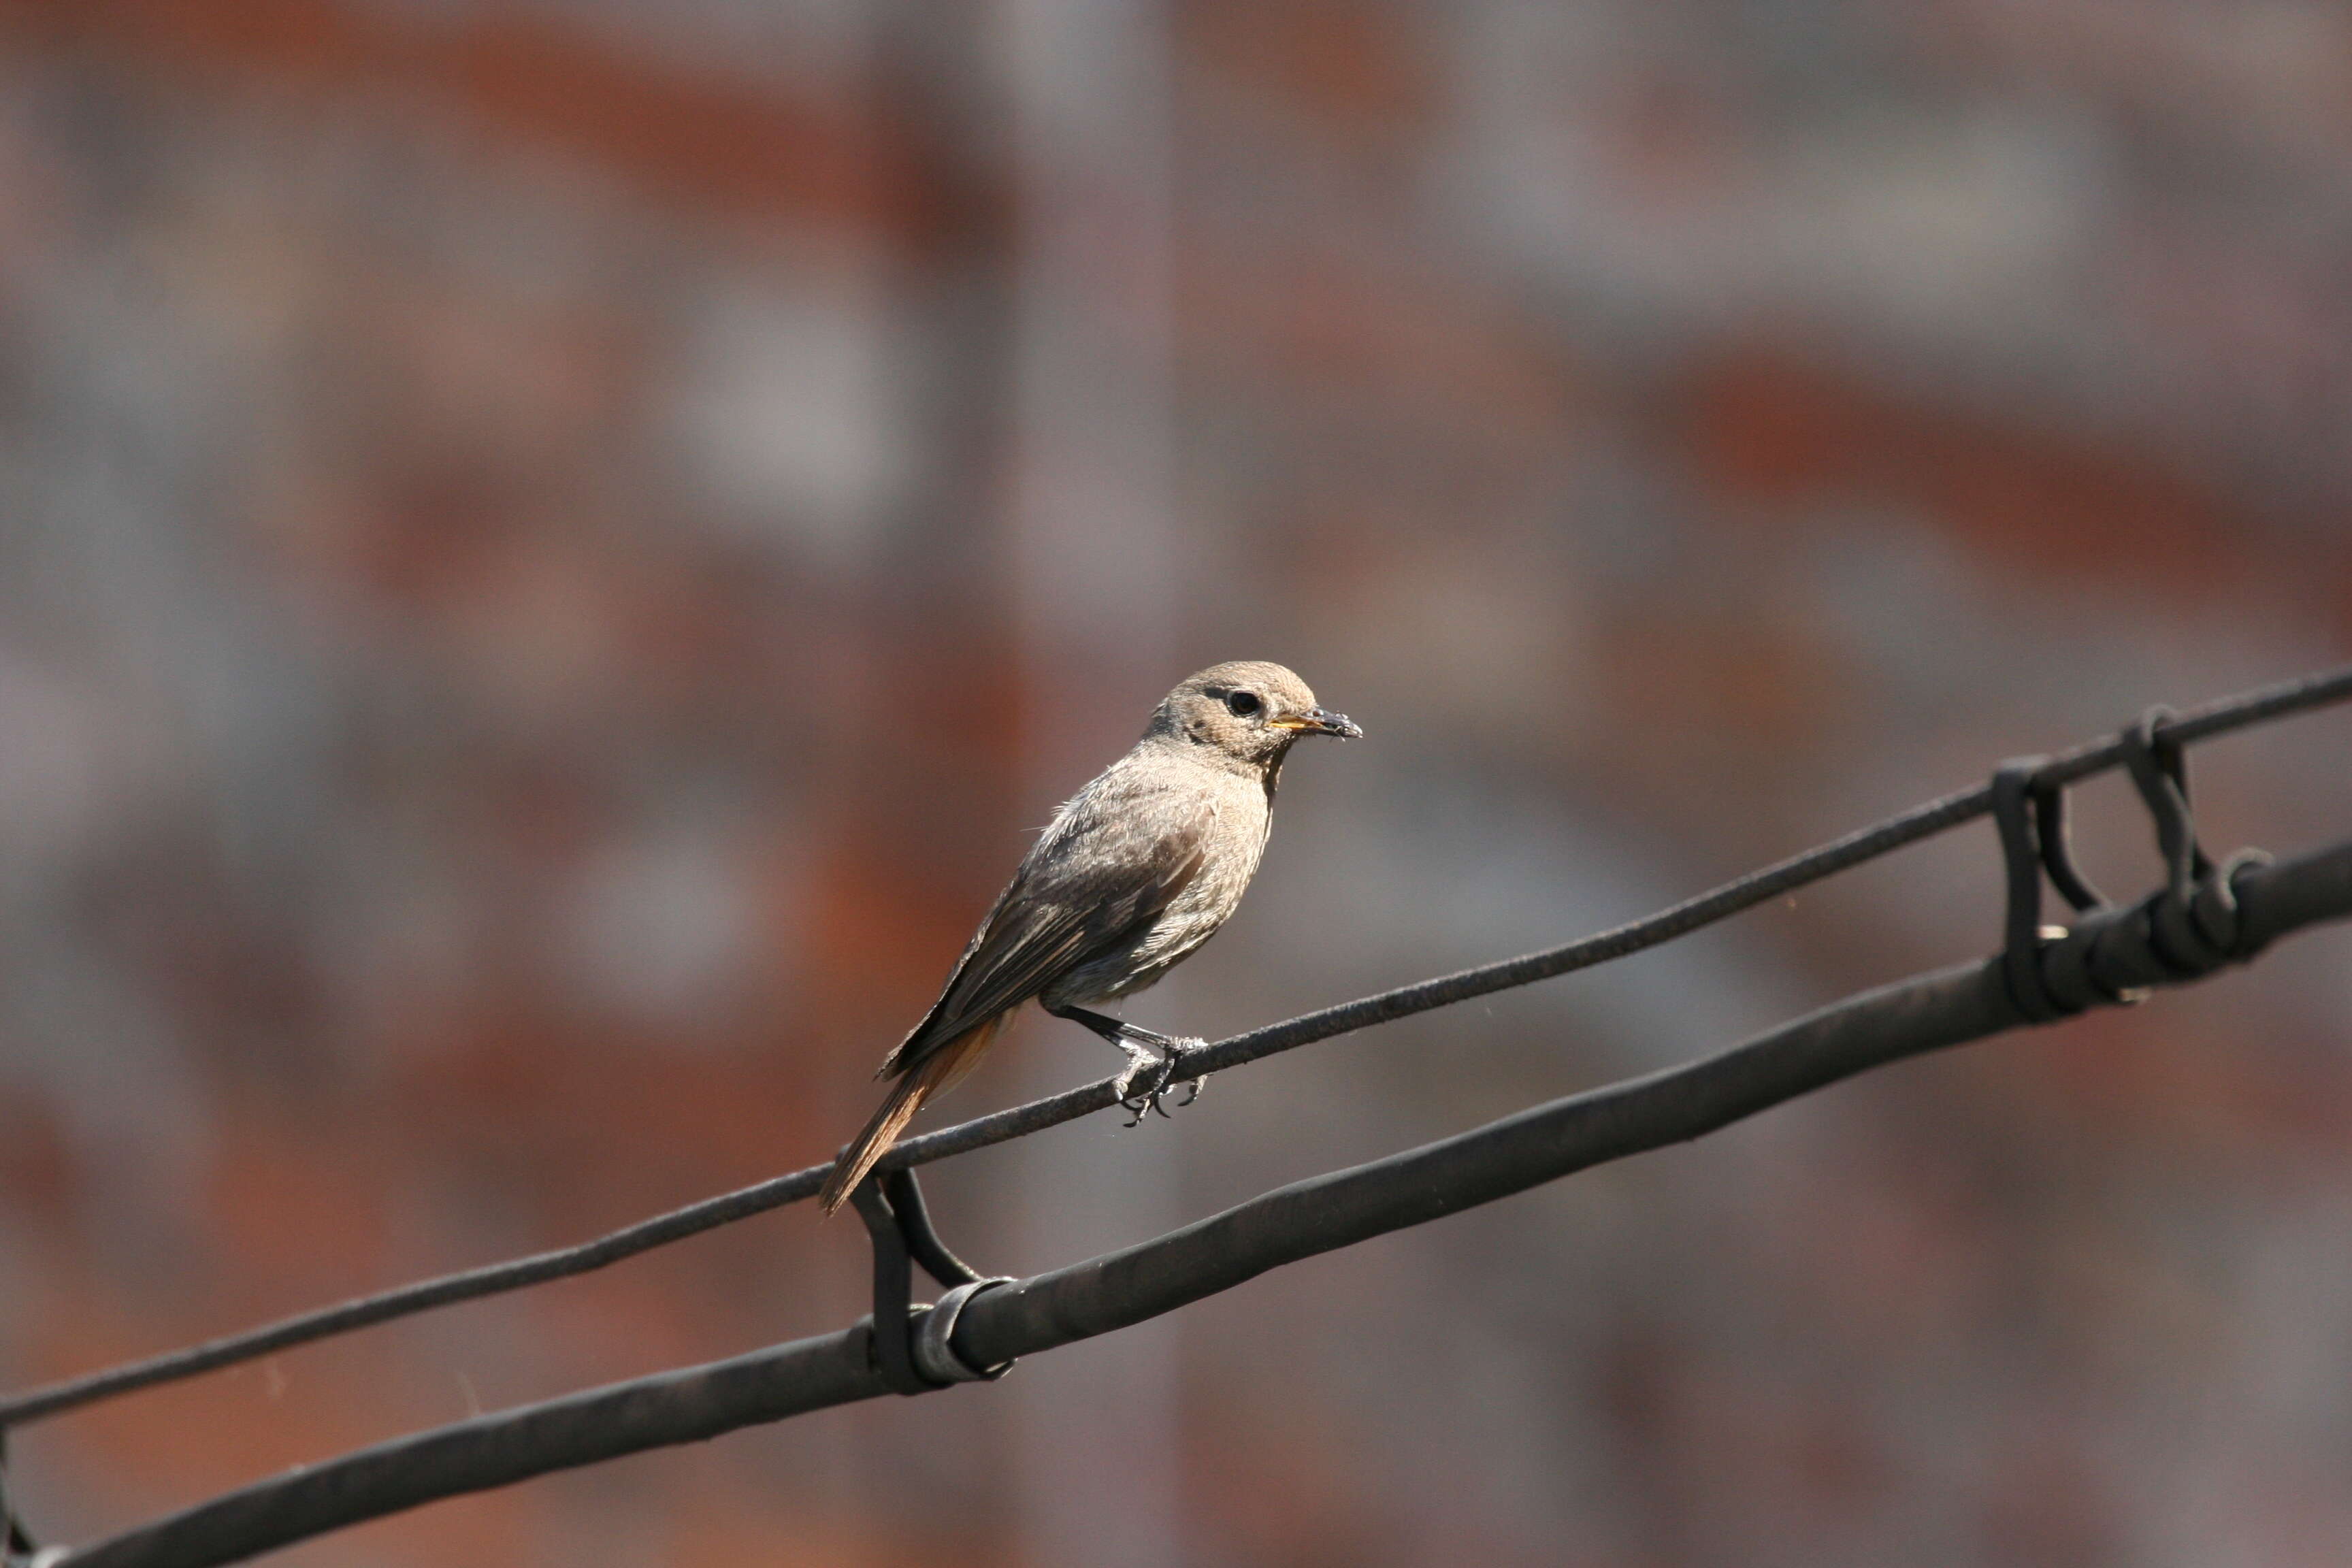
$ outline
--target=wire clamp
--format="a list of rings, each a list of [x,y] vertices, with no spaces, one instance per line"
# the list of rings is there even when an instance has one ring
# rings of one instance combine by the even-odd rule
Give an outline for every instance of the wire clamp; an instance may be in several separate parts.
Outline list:
[[[2072,864],[2062,786],[2041,777],[2047,758],[2020,758],[2002,764],[1991,779],[1992,812],[2001,841],[2008,889],[2001,963],[2005,990],[2021,1017],[2036,1024],[2073,1016],[2100,1003],[2129,1005],[2144,999],[2155,984],[2196,978],[2252,956],[2263,942],[2239,922],[2235,878],[2272,858],[2260,849],[2242,849],[2217,864],[2200,848],[2189,806],[2185,759],[2180,742],[2166,731],[2173,713],[2161,707],[2151,709],[2122,735],[2126,770],[2155,823],[2166,885],[2133,905],[2118,908],[2102,896]],[[2076,918],[2071,928],[2042,924],[2042,885],[2044,876],[2074,909]]]
[[[974,1368],[953,1348],[952,1338],[962,1310],[975,1297],[991,1289],[1013,1282],[1007,1276],[976,1279],[950,1288],[915,1323],[912,1347],[915,1368],[927,1378],[940,1385],[959,1382],[993,1381],[1004,1375],[1013,1364],[1010,1360],[986,1368]]]
[[[951,1340],[961,1312],[970,1300],[990,1288],[1013,1282],[1010,1277],[982,1277],[947,1248],[936,1234],[913,1171],[901,1169],[870,1174],[852,1194],[851,1200],[867,1228],[874,1256],[874,1309],[869,1333],[869,1362],[892,1391],[909,1397],[962,1382],[995,1380],[1011,1369],[1012,1361],[975,1369],[955,1349]],[[946,1292],[936,1304],[927,1307],[910,1303],[911,1263],[919,1263]]]
[[[2048,1022],[2083,1011],[2092,1003],[2069,984],[2053,988],[2045,968],[2044,952],[2071,934],[2066,928],[2045,926],[2042,920],[2042,881],[2045,874],[2078,915],[2090,915],[2111,907],[2074,866],[2066,827],[2063,791],[2039,777],[2048,759],[2035,756],[2007,761],[1996,770],[1991,782],[1992,812],[2001,842],[2007,887],[2002,968],[2006,992],[2019,1014],[2029,1022]],[[2108,1000],[2130,1000],[2118,994]]]

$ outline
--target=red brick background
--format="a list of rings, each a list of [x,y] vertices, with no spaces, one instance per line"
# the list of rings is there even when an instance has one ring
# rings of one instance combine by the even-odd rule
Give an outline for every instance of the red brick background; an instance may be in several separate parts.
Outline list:
[[[1279,658],[1370,732],[1295,763],[1265,871],[1234,928],[1134,1016],[1212,1035],[1609,924],[2133,714],[2341,660],[2351,640],[2352,24],[2330,5],[1490,0],[15,0],[0,5],[0,1380],[20,1386],[420,1275],[563,1242],[823,1157],[866,1112],[871,1064],[917,1014],[1036,823],[1200,663]],[[1704,1564],[2336,1563],[2351,1549],[2352,997],[2342,937],[2320,934],[2200,991],[1898,1069],[1707,1141],[1307,1265],[975,1391],[857,1408],[431,1508],[287,1552],[299,1564]],[[1849,989],[1989,948],[1997,910],[1987,834],[1912,852],[1653,956],[1234,1073],[1171,1125],[1084,1124],[941,1171],[929,1185],[959,1247],[996,1269],[1040,1268],[1537,1100],[1703,1052]],[[420,1320],[25,1430],[15,1452],[32,1522],[70,1542],[410,1427],[839,1325],[859,1312],[859,1236],[798,1208],[578,1281]],[[2296,848],[2352,831],[2345,721],[2323,716],[2200,752],[2200,804],[2216,844]],[[1034,1022],[946,1109],[960,1116],[1106,1068],[1099,1046]],[[2112,783],[2084,800],[2084,853],[2110,888],[2144,883],[2147,834]]]

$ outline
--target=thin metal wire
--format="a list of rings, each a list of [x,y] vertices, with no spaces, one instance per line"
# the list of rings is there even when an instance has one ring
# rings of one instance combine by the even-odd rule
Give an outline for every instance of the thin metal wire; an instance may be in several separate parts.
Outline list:
[[[2021,1026],[1995,957],[1947,967],[1853,995],[1707,1058],[1533,1106],[1462,1133],[1283,1186],[1148,1240],[974,1295],[952,1323],[926,1313],[919,1343],[929,1338],[967,1373],[1144,1321],[1239,1285],[1270,1269],[1501,1198],[1611,1161],[1696,1138],[1864,1071]],[[73,1551],[58,1568],[217,1568],[329,1531],[446,1498],[880,1395],[889,1388],[868,1352],[868,1326],[863,1324],[715,1363],[679,1368],[416,1433],[279,1474]],[[2240,963],[2294,930],[2352,916],[2352,840],[2278,863],[2243,868],[2244,939],[2222,963]],[[2152,947],[2150,928],[2134,922],[2099,959],[2095,1002],[2114,1006],[2130,984],[2187,983]]]
[[[0,1402],[0,1429],[425,1310],[586,1273],[644,1252],[813,1196],[832,1167],[829,1161],[679,1208],[577,1245],[435,1278],[284,1319],[270,1324],[34,1388]],[[1979,785],[1939,798],[1631,922],[1555,948],[1417,983],[1228,1037],[1186,1056],[1182,1076],[1226,1069],[1358,1029],[1587,968],[1656,946],[1845,869],[1972,820],[1990,810],[1990,787]],[[1105,1079],[902,1142],[878,1163],[886,1171],[924,1164],[1050,1128],[1118,1103],[1114,1079]],[[2352,665],[2191,708],[2166,724],[2167,735],[2184,745],[2275,718],[2352,700]],[[2036,784],[2061,785],[2114,768],[2125,760],[2126,741],[2116,734],[2055,755],[2036,773]]]

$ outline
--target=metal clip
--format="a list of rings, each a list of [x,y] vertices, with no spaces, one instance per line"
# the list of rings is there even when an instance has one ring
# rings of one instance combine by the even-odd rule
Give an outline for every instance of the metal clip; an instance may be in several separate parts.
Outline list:
[[[995,1380],[1011,1368],[1010,1361],[985,1369],[972,1367],[955,1352],[950,1340],[963,1306],[987,1288],[1011,1282],[1010,1277],[982,1277],[948,1249],[936,1234],[913,1171],[903,1169],[871,1174],[853,1192],[851,1200],[866,1226],[874,1254],[874,1312],[871,1321],[872,1363],[888,1387],[904,1396],[926,1393],[958,1382]],[[927,1308],[910,1304],[911,1262],[918,1262],[947,1291],[937,1304]]]
[[[2186,766],[2180,743],[2167,732],[2169,710],[2153,708],[2122,735],[2124,762],[2154,822],[2167,881],[2156,893],[2126,909],[2109,904],[2074,867],[2066,836],[2063,786],[2042,780],[2043,757],[2014,759],[1995,771],[1991,784],[1992,814],[2001,839],[2007,887],[2001,977],[2011,1001],[2022,1018],[2043,1023],[2078,1013],[2101,1001],[2127,1005],[2145,998],[2149,984],[2200,976],[2243,956],[2233,882],[2238,872],[2270,860],[2262,850],[2241,850],[2217,866],[2200,847],[2189,807]],[[2042,925],[2042,881],[2044,874],[2076,911],[2071,929]]]

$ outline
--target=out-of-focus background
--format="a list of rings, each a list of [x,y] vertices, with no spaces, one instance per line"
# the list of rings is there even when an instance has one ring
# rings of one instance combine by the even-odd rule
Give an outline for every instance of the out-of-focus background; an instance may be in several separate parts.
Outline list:
[[[1599,928],[2130,716],[2343,659],[2352,640],[2352,15],[2322,1],[998,0],[8,0],[0,5],[0,1380],[17,1387],[404,1279],[563,1242],[824,1157],[871,1108],[870,1067],[914,1017],[1051,805],[1127,744],[1177,676],[1224,657],[1287,661],[1370,738],[1300,752],[1260,882],[1227,932],[1130,1016],[1210,1036]],[[2196,992],[1885,1072],[1714,1138],[1285,1271],[1143,1329],[1040,1359],[998,1386],[850,1409],[431,1508],[288,1552],[299,1565],[1192,1564],[2340,1564],[2352,1543],[2352,992],[2344,936],[2321,933]],[[953,1243],[992,1270],[1034,1271],[1536,1100],[1702,1053],[1837,994],[1994,944],[1990,836],[1978,827],[1632,963],[1280,1058],[1135,1133],[1104,1117],[938,1170],[929,1184]],[[14,1467],[35,1527],[72,1542],[402,1430],[840,1325],[862,1310],[863,1237],[801,1206],[574,1282],[429,1317],[24,1430]],[[2352,721],[2320,716],[2200,751],[2210,837],[2293,850],[2352,832]],[[944,1110],[958,1117],[1108,1070],[1091,1037],[1033,1021]],[[2112,889],[2148,885],[2147,831],[2112,782],[2083,800],[2085,858]]]

